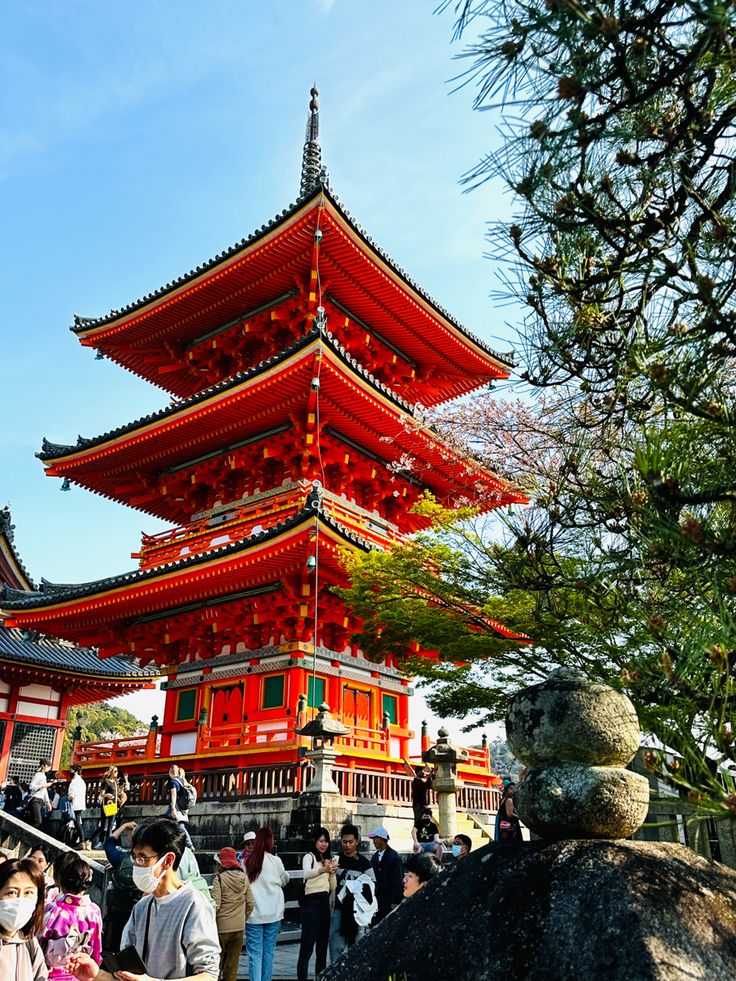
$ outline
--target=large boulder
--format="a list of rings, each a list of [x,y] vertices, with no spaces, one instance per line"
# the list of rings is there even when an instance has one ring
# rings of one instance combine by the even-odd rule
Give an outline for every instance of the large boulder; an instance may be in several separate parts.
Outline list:
[[[515,846],[487,846],[446,870],[398,908],[321,977],[321,981],[493,981],[654,981],[732,981],[736,976],[736,872],[697,856],[684,846],[646,842],[574,840],[549,844],[536,842]]]

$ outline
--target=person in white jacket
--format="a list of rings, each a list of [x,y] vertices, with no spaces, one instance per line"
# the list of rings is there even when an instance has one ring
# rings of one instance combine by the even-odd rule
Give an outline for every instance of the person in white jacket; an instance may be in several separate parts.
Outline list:
[[[274,836],[271,828],[261,828],[256,834],[255,843],[246,860],[245,867],[256,906],[246,924],[246,947],[248,958],[248,981],[271,981],[276,942],[285,907],[284,888],[288,883],[289,878],[280,859],[274,853]]]
[[[84,845],[85,841],[85,835],[81,815],[86,808],[86,783],[81,774],[81,766],[74,764],[70,769],[72,777],[67,790],[69,806],[71,809],[70,820],[74,821],[77,831],[79,839],[78,843],[80,847]]]

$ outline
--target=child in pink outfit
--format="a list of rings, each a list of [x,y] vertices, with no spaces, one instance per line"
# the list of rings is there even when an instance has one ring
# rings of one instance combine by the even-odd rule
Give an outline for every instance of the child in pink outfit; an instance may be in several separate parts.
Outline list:
[[[86,953],[99,965],[101,958],[102,918],[100,908],[84,893],[92,881],[92,869],[77,853],[69,852],[57,860],[55,879],[59,889],[58,895],[46,906],[43,930],[39,938],[49,970],[49,981],[76,981],[65,968],[71,954]]]

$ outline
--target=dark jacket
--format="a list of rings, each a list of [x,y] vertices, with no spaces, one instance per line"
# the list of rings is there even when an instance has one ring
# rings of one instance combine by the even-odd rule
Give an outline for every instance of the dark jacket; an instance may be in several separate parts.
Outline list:
[[[381,859],[377,851],[371,856],[371,862],[376,878],[376,895],[378,906],[375,922],[381,920],[391,911],[391,907],[399,904],[403,897],[403,867],[399,854],[388,844]]]

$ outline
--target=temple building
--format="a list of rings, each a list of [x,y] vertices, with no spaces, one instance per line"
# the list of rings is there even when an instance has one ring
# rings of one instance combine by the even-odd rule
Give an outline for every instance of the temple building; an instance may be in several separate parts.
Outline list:
[[[399,772],[409,752],[409,681],[393,662],[369,663],[352,637],[360,625],[334,589],[347,583],[343,554],[352,550],[388,549],[428,523],[412,506],[427,491],[446,507],[472,504],[484,511],[526,501],[519,489],[445,443],[424,420],[424,411],[509,376],[512,360],[491,350],[434,301],[367,236],[334,195],[321,164],[317,92],[312,90],[298,201],[248,237],[173,282],[105,317],[76,319],[72,329],[82,344],[170,393],[167,407],[95,437],[62,446],[44,441],[40,455],[48,475],[171,522],[169,531],[144,536],[135,554],[139,568],[122,576],[81,584],[42,584],[38,590],[6,588],[2,608],[14,630],[37,630],[99,651],[101,667],[123,657],[167,676],[165,714],[152,742],[76,746],[77,757],[91,768],[121,761],[129,774],[162,773],[174,759],[188,769],[244,772],[253,767],[294,767],[305,743],[295,730],[325,701],[352,732],[338,739],[337,771]],[[488,787],[492,772],[486,748],[470,757],[464,779]],[[493,624],[500,636],[511,636],[501,624]]]
[[[59,765],[68,710],[153,686],[159,672],[154,669],[140,667],[130,660],[116,657],[101,662],[95,650],[80,647],[68,641],[55,640],[28,629],[9,628],[0,631],[0,783],[10,775],[26,782],[36,770],[41,758],[49,758],[56,769]],[[0,510],[0,585],[12,589],[14,595],[34,592],[35,588],[14,547],[14,529],[9,508]]]

